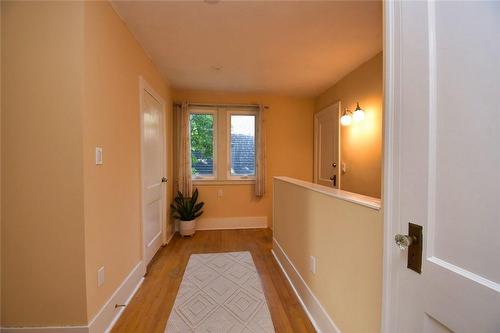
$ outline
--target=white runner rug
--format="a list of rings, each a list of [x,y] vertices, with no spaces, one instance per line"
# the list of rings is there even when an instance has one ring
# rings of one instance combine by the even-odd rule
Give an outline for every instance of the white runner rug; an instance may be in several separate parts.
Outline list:
[[[198,254],[191,255],[172,310],[168,320],[165,332],[170,333],[184,332],[249,333],[275,333],[274,329],[259,276],[251,256],[250,252],[232,252],[228,253]]]

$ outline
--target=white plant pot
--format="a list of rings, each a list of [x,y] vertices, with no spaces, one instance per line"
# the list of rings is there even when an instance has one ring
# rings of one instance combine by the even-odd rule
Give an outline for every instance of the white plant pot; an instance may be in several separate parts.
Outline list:
[[[197,219],[193,219],[195,220],[187,221],[179,221],[179,229],[181,236],[191,236],[195,234],[196,230],[196,223]]]

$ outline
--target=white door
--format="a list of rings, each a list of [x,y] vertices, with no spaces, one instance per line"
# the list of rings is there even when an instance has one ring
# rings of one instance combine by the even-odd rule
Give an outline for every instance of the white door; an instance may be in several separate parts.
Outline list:
[[[166,228],[166,173],[165,162],[166,151],[165,138],[164,103],[145,82],[141,79],[141,124],[142,128],[141,132],[142,154],[142,218],[144,254],[144,264],[147,265],[151,260],[164,241],[164,231]]]
[[[469,333],[500,332],[500,18],[500,2],[466,2],[444,1],[426,2],[405,1],[401,2],[385,2],[386,32],[386,101],[385,226],[383,332],[411,333],[416,332],[464,332]],[[395,246],[394,234],[407,234],[409,222],[423,226],[423,250],[421,274],[406,268],[408,250],[400,250]]]
[[[339,157],[340,153],[339,148],[339,123],[340,101],[315,114],[314,125],[315,144],[314,151],[314,179],[316,183],[327,186],[336,188],[340,188],[339,167]]]

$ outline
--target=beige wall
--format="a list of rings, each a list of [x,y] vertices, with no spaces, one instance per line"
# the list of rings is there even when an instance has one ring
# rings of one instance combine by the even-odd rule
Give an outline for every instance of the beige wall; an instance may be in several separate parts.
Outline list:
[[[379,332],[381,315],[383,220],[382,212],[335,198],[276,179],[275,184],[276,196],[274,210],[275,217],[274,226],[274,237],[281,246],[312,291],[317,297],[327,312],[342,332],[349,333],[362,333]],[[317,257],[317,272],[313,275],[309,270],[309,257],[312,255]]]
[[[87,325],[142,257],[140,211],[139,76],[143,76],[166,101],[166,119],[169,159],[169,179],[172,175],[172,115],[169,88],[137,42],[107,2],[2,2],[2,68],[9,68],[2,73],[2,143],[2,179],[9,179],[2,183],[2,325],[7,326],[46,326]],[[96,145],[104,148],[104,165],[96,167],[94,157]],[[105,265],[105,284],[97,289],[97,269]]]
[[[381,52],[373,58],[369,60],[350,73],[322,94],[316,100],[316,112],[340,100],[342,109],[347,108],[353,111],[356,107],[357,101],[365,111],[365,119],[359,123],[354,122],[348,126],[341,126],[340,140],[341,144],[341,161],[347,164],[347,172],[341,175],[341,185],[343,190],[381,198],[382,157],[383,83],[383,59]]]
[[[84,21],[84,46],[85,50],[83,136],[86,265],[87,303],[88,321],[94,316],[142,257],[140,169],[139,76],[143,77],[166,101],[166,112],[169,162],[171,162],[172,115],[169,88],[150,60],[108,2],[86,2]],[[95,166],[95,146],[103,147],[103,165]],[[101,266],[105,267],[105,284],[101,287],[97,288],[97,271]],[[168,168],[170,179],[172,172],[172,164]],[[169,184],[169,195],[171,199],[171,184]]]
[[[269,226],[272,222],[272,176],[287,176],[308,181],[312,181],[313,135],[313,119],[314,103],[313,99],[261,94],[199,91],[174,90],[173,94],[174,100],[179,101],[187,100],[191,102],[212,103],[261,103],[270,107],[265,113],[267,148],[267,177],[266,188],[267,192],[263,198],[257,198],[253,193],[254,185],[229,185],[225,184],[207,185],[196,184],[200,192],[200,199],[205,202],[204,218],[234,217],[267,216]],[[218,199],[217,194],[218,189],[223,189],[223,197]]]
[[[86,323],[83,185],[82,118],[83,46],[83,16],[82,3],[70,2],[61,3],[39,2],[2,2],[2,175],[2,318],[4,326],[17,325],[77,325]]]

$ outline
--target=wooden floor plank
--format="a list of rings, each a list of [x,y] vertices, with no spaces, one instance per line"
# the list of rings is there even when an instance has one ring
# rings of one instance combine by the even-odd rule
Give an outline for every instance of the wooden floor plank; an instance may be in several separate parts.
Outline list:
[[[150,265],[144,282],[114,327],[112,333],[136,332],[141,333],[160,333],[164,332],[167,320],[173,305],[190,255],[194,253],[204,253],[242,251],[250,251],[262,281],[264,290],[275,329],[277,333],[301,332],[315,332],[311,324],[286,279],[272,255],[270,251],[272,247],[272,231],[268,229],[250,229],[240,230],[198,231],[193,238],[182,238],[177,234],[170,243],[159,251]]]

